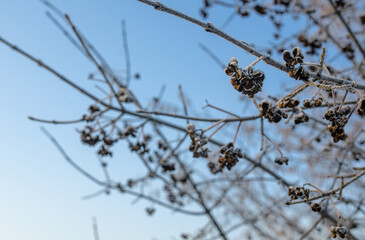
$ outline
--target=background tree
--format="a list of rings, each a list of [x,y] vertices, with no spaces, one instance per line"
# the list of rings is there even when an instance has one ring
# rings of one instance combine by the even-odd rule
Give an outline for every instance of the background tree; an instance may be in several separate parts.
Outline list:
[[[78,131],[82,142],[97,149],[97,158],[104,173],[104,179],[92,175],[69,157],[60,144],[45,130],[44,131],[71,165],[102,189],[90,197],[114,191],[135,196],[153,203],[146,209],[147,215],[153,215],[158,205],[183,214],[206,217],[207,224],[180,236],[186,239],[242,238],[263,239],[320,239],[332,237],[355,239],[363,239],[362,224],[364,216],[363,208],[364,166],[363,116],[365,112],[364,86],[364,17],[361,11],[364,7],[362,1],[309,1],[305,3],[297,1],[204,1],[200,12],[202,18],[213,17],[218,8],[228,8],[232,13],[220,28],[211,23],[202,21],[157,2],[140,0],[158,10],[174,15],[201,27],[206,31],[224,39],[255,57],[251,62],[242,62],[238,56],[230,56],[223,64],[213,49],[203,45],[199,45],[218,65],[212,65],[227,75],[222,81],[232,85],[231,92],[240,91],[240,101],[231,108],[207,101],[205,106],[210,112],[195,112],[184,86],[178,88],[181,105],[163,102],[163,88],[158,96],[148,103],[142,102],[131,86],[131,81],[141,78],[139,73],[132,74],[129,57],[126,26],[122,24],[123,45],[126,58],[126,72],[122,76],[116,73],[69,18],[48,2],[44,2],[52,12],[47,15],[65,34],[82,54],[95,65],[97,72],[89,75],[89,79],[98,81],[101,92],[96,94],[82,88],[48,65],[4,39],[0,38],[3,43],[50,72],[94,101],[79,119],[68,121],[47,120],[30,117],[34,121],[56,124],[81,124]],[[221,30],[229,27],[234,18],[243,17],[243,22],[255,14],[270,21],[274,27],[272,44],[261,47],[259,41],[251,45],[244,39],[240,40]],[[124,142],[143,164],[144,172],[123,181],[110,174],[108,165],[119,142]],[[273,71],[282,71],[287,76],[279,91],[264,90],[266,83],[273,80]],[[198,87],[203,95],[210,84],[209,79],[200,79]],[[250,36],[259,32],[248,32],[242,23],[233,28]],[[235,106],[245,104],[245,113]],[[188,71],[178,66],[175,71]],[[265,69],[274,67],[271,73]],[[219,88],[215,94],[221,94]]]

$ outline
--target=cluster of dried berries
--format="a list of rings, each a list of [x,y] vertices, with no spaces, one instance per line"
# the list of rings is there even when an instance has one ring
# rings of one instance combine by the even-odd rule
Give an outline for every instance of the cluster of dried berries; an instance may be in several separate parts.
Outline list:
[[[294,122],[295,124],[299,124],[302,123],[307,122],[309,121],[309,117],[307,115],[304,111],[299,112],[297,115],[294,116]]]
[[[254,10],[259,14],[262,15],[266,15],[267,9],[268,8],[262,5],[257,4],[257,5],[254,6]]]
[[[203,133],[201,130],[197,130],[195,129],[195,125],[191,123],[186,126],[186,130],[191,139],[191,142],[189,146],[189,151],[192,151],[193,153],[193,157],[195,158],[200,157],[207,158],[208,156],[208,148],[203,146],[207,144],[207,140],[204,138]]]
[[[182,206],[184,205],[182,201],[178,199],[177,195],[181,197],[185,195],[185,193],[181,192],[175,194],[170,187],[171,186],[165,185],[164,188],[165,192],[166,190],[167,196],[167,197],[170,203],[174,203],[179,205]]]
[[[299,79],[306,80],[308,79],[308,75],[305,71],[303,67],[301,65],[303,62],[304,55],[301,53],[301,49],[299,47],[295,47],[292,51],[292,55],[289,51],[285,50],[282,54],[282,56],[285,62],[285,66],[289,68],[289,76],[295,79]],[[294,67],[298,64],[300,64],[300,66],[298,67]]]
[[[316,212],[320,212],[321,210],[322,209],[320,204],[316,203],[312,203],[310,206],[312,210],[312,211]]]
[[[176,164],[167,162],[163,161],[165,162],[160,163],[160,165],[162,168],[163,172],[174,171],[175,169],[175,165]]]
[[[208,164],[209,170],[210,168],[211,173],[215,174],[222,171],[222,168],[219,167],[219,165],[212,162],[209,162]]]
[[[111,146],[119,140],[120,139],[114,139],[108,136],[107,135],[103,129],[102,131],[101,129],[100,134],[102,137],[102,142],[103,142],[98,152],[99,155],[102,156],[112,156],[112,152],[109,149],[110,145]]]
[[[265,78],[263,71],[258,70],[254,70],[251,66],[246,69],[238,68],[238,63],[237,59],[233,57],[228,64],[224,71],[229,76],[231,76],[231,80],[230,78],[231,83],[236,90],[245,94],[252,98],[255,94],[261,91],[262,89],[263,82]]]
[[[311,49],[305,52],[308,54],[312,54],[310,55],[316,54],[318,49],[320,49],[322,44],[320,40],[318,39],[308,39],[306,35],[304,34],[299,34],[297,40],[302,43],[304,47],[308,47]]]
[[[101,156],[112,156],[112,152],[105,146],[107,145],[101,145],[101,147],[97,153]]]
[[[292,197],[290,198],[293,200],[297,199],[301,197],[305,197],[303,198],[308,199],[310,194],[310,190],[303,187],[298,187],[300,186],[295,187],[293,186],[289,186],[288,191],[288,195]]]
[[[331,124],[327,126],[327,127],[330,132],[334,142],[336,143],[340,140],[345,140],[347,137],[346,133],[345,135],[344,127],[347,123],[349,118],[345,117],[351,112],[351,108],[348,106],[342,108],[342,109],[338,111],[338,107],[334,109],[336,110],[330,109],[328,109],[325,114],[325,119],[331,122]]]
[[[323,101],[323,99],[321,98],[316,98],[318,99],[314,99],[308,100],[310,99],[304,99],[302,102],[304,107],[308,108],[319,107],[322,105]]]
[[[136,137],[137,129],[138,128],[130,125],[127,125],[124,130],[122,133],[122,131],[118,131],[118,134],[121,139],[122,139],[129,136]]]
[[[226,166],[229,171],[233,166],[235,166],[239,160],[238,158],[242,158],[243,156],[241,152],[241,149],[237,148],[234,148],[234,146],[232,142],[229,142],[229,143],[221,148],[218,162],[219,164],[219,168],[222,169]]]
[[[279,123],[282,118],[286,118],[288,117],[285,111],[284,111],[280,109],[275,106],[272,106],[272,104],[270,101],[262,100],[259,104],[260,110],[259,108],[260,114],[263,118],[267,118],[269,122]]]
[[[284,164],[288,165],[289,158],[288,160],[288,158],[284,156],[280,156],[280,157],[275,158],[275,163],[279,165],[283,165]]]
[[[331,226],[330,229],[331,234],[333,238],[336,238],[337,237],[337,233],[341,238],[345,238],[347,233],[348,233],[348,229],[346,227],[342,226],[343,227],[335,226]]]
[[[81,129],[81,141],[86,144],[92,146],[94,146],[97,142],[101,141],[100,140],[98,135],[93,136],[92,133],[93,133],[93,129],[92,127],[87,125],[82,131]]]
[[[363,98],[359,101],[358,105],[357,114],[361,116],[365,117],[365,98]]]
[[[283,100],[278,104],[279,109],[280,108],[293,108],[299,105],[299,103],[300,103],[298,99],[294,98],[291,99],[287,98]]]
[[[157,145],[158,143],[158,149],[163,149],[161,150],[166,151],[168,148],[167,144],[166,144],[160,140],[161,141],[158,141]]]
[[[180,183],[184,183],[183,184],[187,182],[188,178],[188,174],[183,174],[179,176],[172,174],[170,174],[170,177],[174,184],[175,185],[180,182]]]
[[[129,103],[134,101],[129,92],[126,88],[120,88],[118,91],[117,95],[120,102],[124,102]]]
[[[132,152],[137,152],[138,154],[142,156],[146,153],[148,153],[150,149],[147,146],[148,142],[153,138],[149,135],[145,135],[142,142],[137,142],[136,144],[130,143],[129,142],[129,147]]]
[[[100,108],[96,105],[90,105],[88,109],[90,113],[90,115],[84,114],[82,117],[83,121],[90,122],[94,121],[96,116],[95,117],[95,113],[99,112],[100,110]]]

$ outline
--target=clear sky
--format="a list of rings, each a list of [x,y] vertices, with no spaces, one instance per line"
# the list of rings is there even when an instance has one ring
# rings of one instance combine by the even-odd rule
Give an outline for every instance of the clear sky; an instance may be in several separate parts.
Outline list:
[[[1,136],[0,153],[0,239],[13,240],[32,240],[67,239],[88,240],[93,238],[91,218],[97,216],[101,240],[128,239],[168,239],[203,225],[206,219],[180,215],[159,207],[154,217],[147,217],[143,208],[152,205],[142,201],[132,204],[133,198],[115,193],[108,196],[103,195],[90,200],[81,200],[82,196],[98,191],[98,187],[71,168],[40,130],[41,124],[28,120],[27,115],[48,119],[67,120],[79,118],[92,102],[35,64],[0,44],[0,107],[2,111],[0,121]],[[124,75],[125,65],[121,34],[121,20],[126,19],[132,67],[132,71],[141,73],[142,79],[132,83],[135,92],[144,103],[157,94],[162,85],[166,84],[165,101],[177,102],[177,87],[180,83],[194,103],[194,107],[198,112],[206,99],[213,103],[237,113],[242,113],[242,106],[237,100],[240,94],[234,91],[222,69],[198,47],[201,41],[226,63],[234,55],[244,66],[255,59],[238,48],[198,27],[133,0],[52,0],[51,2],[67,13],[82,32],[103,55],[114,69]],[[95,83],[87,79],[89,73],[95,71],[93,65],[84,58],[45,15],[46,7],[38,0],[0,0],[0,35],[47,63],[80,85],[96,93]],[[82,128],[82,125],[62,126],[43,125],[55,136],[72,158],[95,175],[103,176],[94,155],[95,150],[81,144],[74,127]],[[225,30],[239,39],[264,45],[271,36],[272,24],[262,24],[261,19],[253,18],[242,21],[239,28],[235,19]],[[121,147],[121,152],[112,160],[113,174],[121,179],[127,179],[128,174],[138,173],[138,166],[133,155]],[[199,8],[203,3],[198,0],[167,0],[162,2],[188,14],[199,18]],[[266,81],[264,89],[279,89],[279,82],[285,75],[275,70]],[[231,13],[221,8],[213,9],[214,18],[208,19],[220,27]],[[260,63],[259,67],[268,72],[267,67]]]

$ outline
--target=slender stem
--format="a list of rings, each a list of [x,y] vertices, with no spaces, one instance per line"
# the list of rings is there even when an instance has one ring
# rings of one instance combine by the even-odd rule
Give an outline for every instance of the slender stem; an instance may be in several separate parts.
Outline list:
[[[233,143],[232,141],[233,145],[234,145],[236,141],[237,135],[238,137],[239,130],[241,126],[242,121],[240,121],[238,125],[237,129],[234,136]]]

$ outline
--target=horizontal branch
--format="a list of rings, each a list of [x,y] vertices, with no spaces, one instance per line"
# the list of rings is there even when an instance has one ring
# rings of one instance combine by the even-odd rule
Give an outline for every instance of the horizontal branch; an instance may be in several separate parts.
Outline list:
[[[30,116],[28,116],[28,120],[29,119],[33,121],[45,123],[56,124],[69,124],[78,123],[84,121],[84,118],[82,118],[74,120],[64,121],[52,120],[48,120],[40,119]]]
[[[224,118],[226,119],[218,118],[204,118],[188,116],[171,113],[167,113],[155,111],[150,111],[138,110],[137,113],[142,113],[149,114],[166,116],[170,117],[177,118],[192,120],[207,122],[218,122],[216,121],[225,122],[233,122],[240,121],[238,122],[253,120],[260,118],[260,116],[258,115],[250,116],[246,117],[234,118]]]

